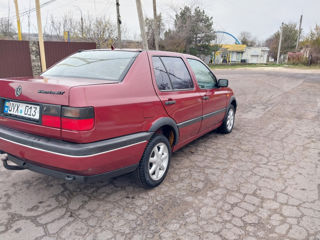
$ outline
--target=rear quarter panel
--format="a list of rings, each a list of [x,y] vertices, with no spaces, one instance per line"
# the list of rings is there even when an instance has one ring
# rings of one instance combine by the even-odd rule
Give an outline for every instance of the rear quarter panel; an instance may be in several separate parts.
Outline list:
[[[123,81],[115,84],[108,84],[94,85],[82,87],[75,87],[70,90],[70,94],[69,105],[74,107],[91,106],[95,107],[95,127],[91,131],[81,132],[77,132],[62,130],[62,138],[66,140],[70,140],[82,143],[85,142],[92,142],[96,141],[144,131],[148,131],[151,126],[152,122],[160,116],[167,116],[163,108],[161,103],[155,93],[152,81],[149,63],[146,52],[142,52],[137,57]]]

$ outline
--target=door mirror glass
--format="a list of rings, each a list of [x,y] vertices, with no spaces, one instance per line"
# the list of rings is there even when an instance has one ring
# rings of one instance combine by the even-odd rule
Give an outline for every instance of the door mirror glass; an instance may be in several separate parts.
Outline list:
[[[219,79],[218,82],[218,87],[228,87],[228,80],[226,79]]]

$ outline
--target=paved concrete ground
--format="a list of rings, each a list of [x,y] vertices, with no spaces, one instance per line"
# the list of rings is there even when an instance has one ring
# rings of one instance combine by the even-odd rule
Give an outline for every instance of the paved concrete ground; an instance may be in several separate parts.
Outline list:
[[[215,133],[208,134],[174,154],[170,171],[165,182],[158,188],[146,191],[135,184],[131,176],[120,177],[110,182],[86,185],[65,182],[27,171],[19,172],[10,172],[0,168],[0,240],[31,239],[79,239],[94,240],[117,239],[248,239],[320,239],[320,73],[305,74],[306,72],[255,70],[216,70],[218,78],[228,78],[237,96],[239,104],[235,128],[231,135],[222,135]]]

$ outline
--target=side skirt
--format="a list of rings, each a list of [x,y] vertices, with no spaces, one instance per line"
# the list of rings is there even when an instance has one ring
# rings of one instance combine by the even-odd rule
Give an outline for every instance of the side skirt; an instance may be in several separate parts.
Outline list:
[[[173,148],[173,152],[174,152],[180,149],[189,143],[210,132],[216,129],[221,126],[222,122],[222,121],[218,123],[211,128],[209,128],[199,133],[193,137],[188,139],[185,141],[180,143]]]

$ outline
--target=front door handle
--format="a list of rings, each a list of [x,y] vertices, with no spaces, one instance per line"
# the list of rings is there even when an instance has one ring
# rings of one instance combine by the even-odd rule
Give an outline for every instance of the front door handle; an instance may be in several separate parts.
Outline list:
[[[165,101],[165,105],[172,105],[176,103],[176,101],[174,100],[167,100],[169,101]]]
[[[204,100],[208,100],[209,98],[210,97],[206,95],[201,98]]]

